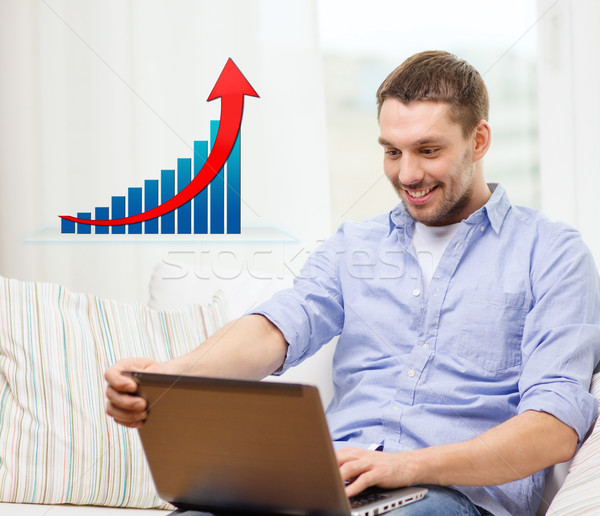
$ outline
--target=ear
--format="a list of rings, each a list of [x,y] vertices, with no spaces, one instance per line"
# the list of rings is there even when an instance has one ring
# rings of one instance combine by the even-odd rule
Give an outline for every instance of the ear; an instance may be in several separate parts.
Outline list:
[[[487,121],[482,119],[479,122],[473,131],[472,135],[473,155],[473,161],[476,162],[483,158],[489,149],[491,142],[491,130]]]

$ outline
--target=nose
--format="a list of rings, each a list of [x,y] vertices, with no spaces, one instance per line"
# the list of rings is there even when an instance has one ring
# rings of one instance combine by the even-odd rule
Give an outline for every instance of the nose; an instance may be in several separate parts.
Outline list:
[[[417,159],[409,152],[403,154],[399,161],[399,166],[398,177],[401,184],[409,186],[420,183],[423,179],[424,175],[421,167]]]

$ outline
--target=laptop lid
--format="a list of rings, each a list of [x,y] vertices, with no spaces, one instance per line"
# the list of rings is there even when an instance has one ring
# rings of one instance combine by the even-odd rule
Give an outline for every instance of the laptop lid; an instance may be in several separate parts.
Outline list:
[[[179,508],[218,512],[237,512],[261,514],[346,516],[351,514],[350,505],[344,491],[317,387],[307,385],[218,379],[133,372],[129,374],[138,382],[140,395],[148,401],[149,415],[139,432],[148,462],[159,496]],[[422,498],[426,490],[410,488],[412,499]],[[370,514],[364,510],[359,514]]]

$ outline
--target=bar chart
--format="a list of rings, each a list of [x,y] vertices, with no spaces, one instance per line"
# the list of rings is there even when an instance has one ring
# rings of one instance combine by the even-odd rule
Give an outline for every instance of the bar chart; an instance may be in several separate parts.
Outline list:
[[[61,233],[94,234],[182,234],[241,234],[241,131],[240,129],[225,163],[209,184],[190,200],[173,210],[142,222],[114,225],[90,225],[61,218]],[[84,220],[115,220],[140,214],[158,207],[171,199],[186,188],[207,162],[209,152],[215,144],[219,128],[219,120],[211,120],[210,125],[210,139],[193,142],[193,157],[177,158],[175,168],[161,170],[159,179],[145,179],[143,186],[129,187],[125,195],[112,196],[107,206],[99,206],[88,212],[77,212],[77,218]]]

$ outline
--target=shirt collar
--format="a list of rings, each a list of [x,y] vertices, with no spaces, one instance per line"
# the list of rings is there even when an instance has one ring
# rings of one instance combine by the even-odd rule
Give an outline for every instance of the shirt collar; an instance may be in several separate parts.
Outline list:
[[[483,207],[472,214],[464,221],[468,224],[478,223],[483,217],[487,217],[493,230],[498,234],[508,212],[511,208],[511,204],[507,194],[503,187],[496,183],[489,183],[488,185],[492,193],[491,197]],[[402,201],[392,209],[389,216],[390,226],[390,233],[396,228],[413,226],[414,221],[406,209]]]
[[[496,233],[499,233],[502,225],[507,215],[511,208],[511,204],[505,189],[500,184],[494,183],[487,184],[492,192],[492,195],[486,204],[479,211],[483,211],[486,213],[492,227]]]

